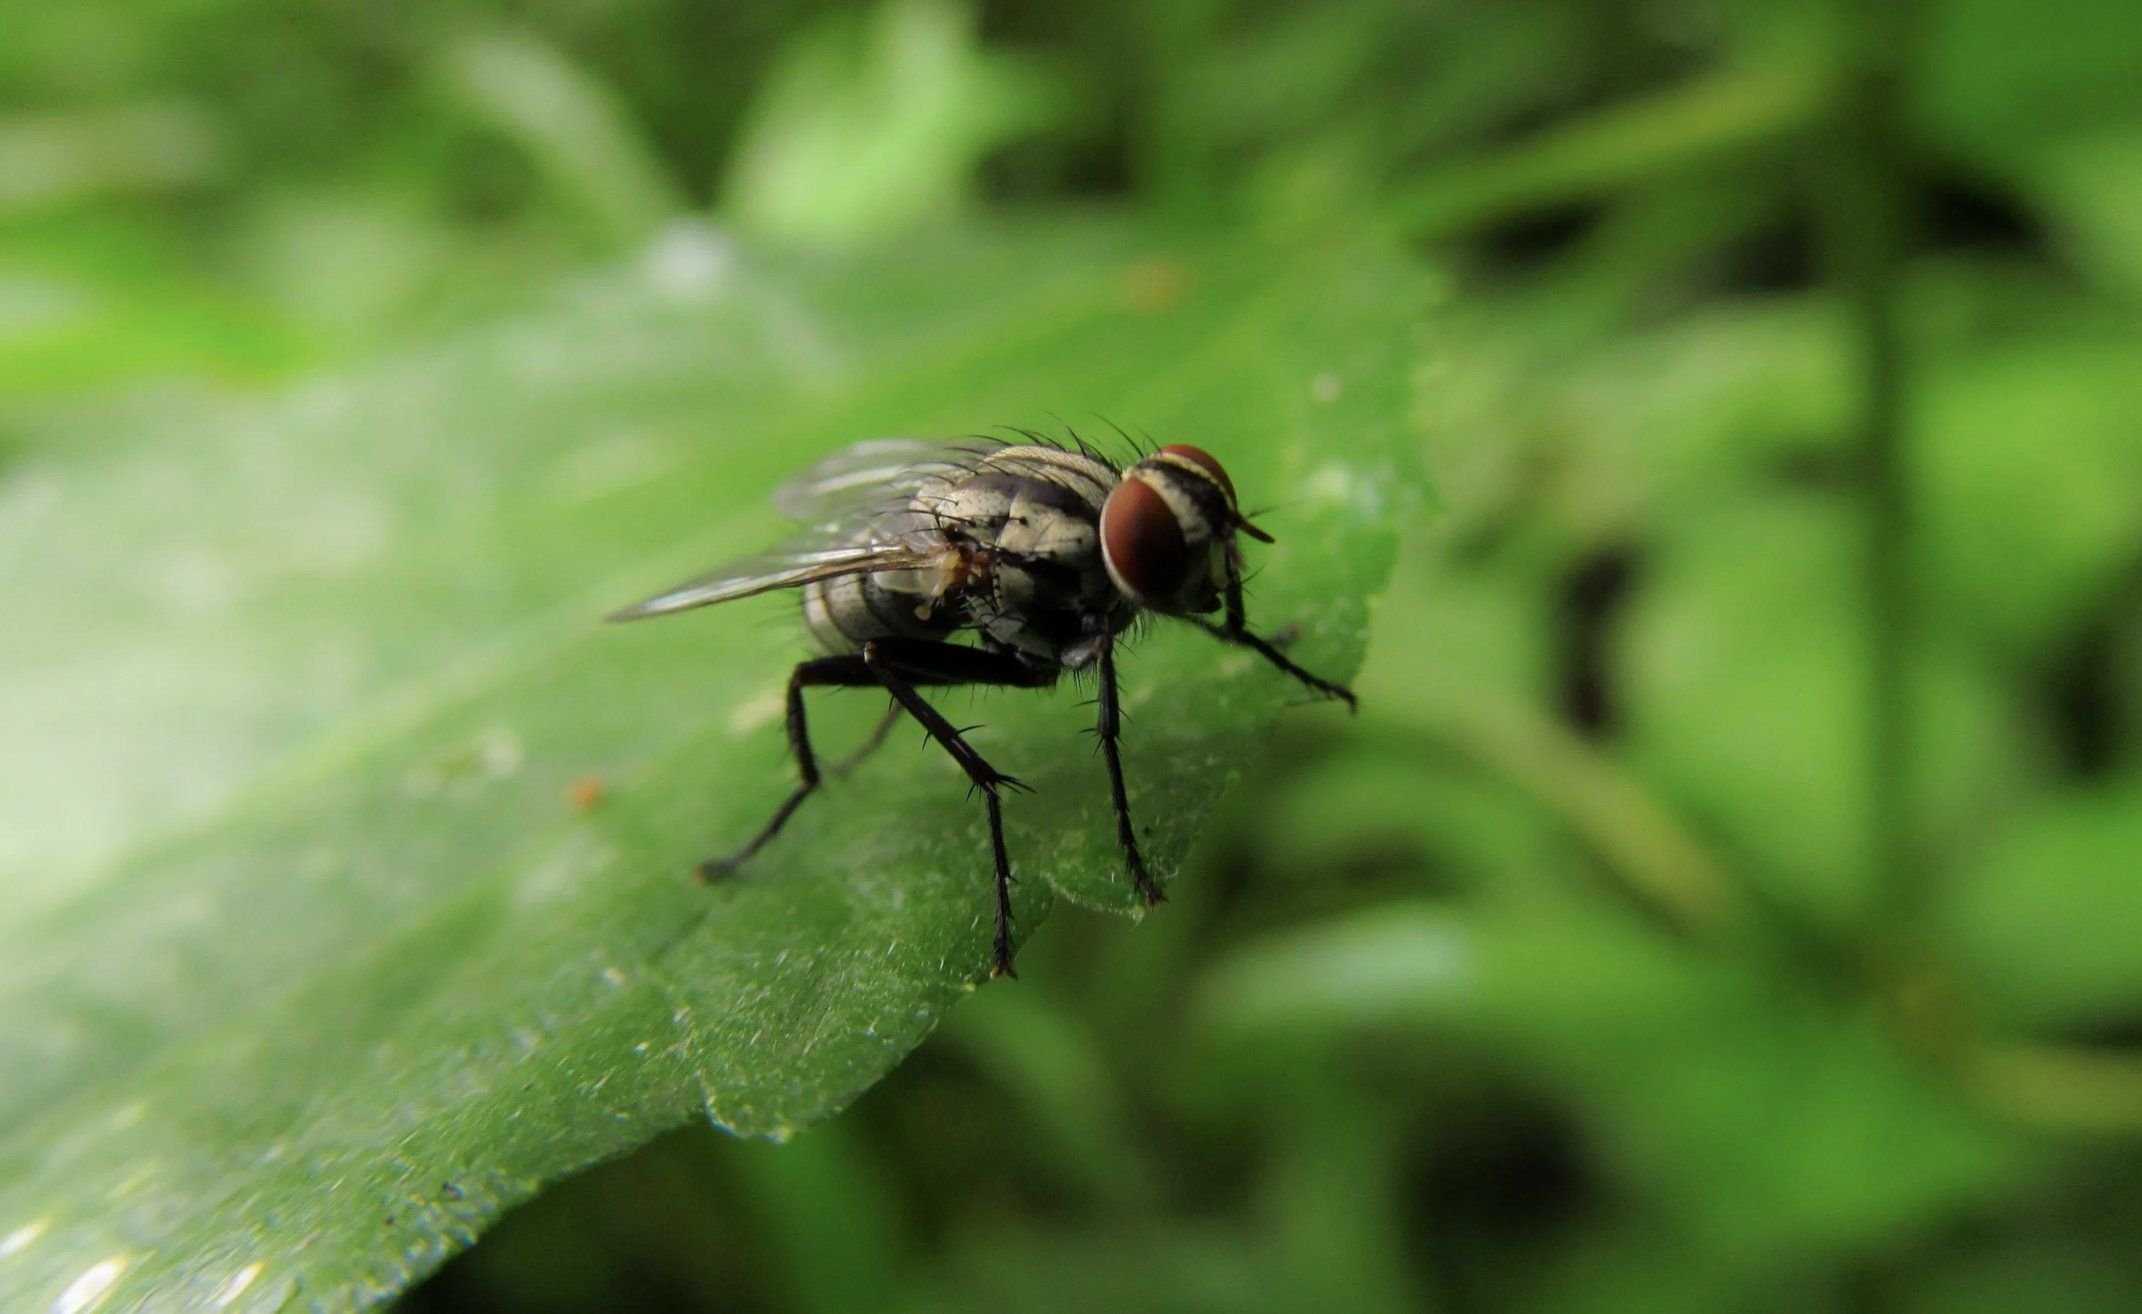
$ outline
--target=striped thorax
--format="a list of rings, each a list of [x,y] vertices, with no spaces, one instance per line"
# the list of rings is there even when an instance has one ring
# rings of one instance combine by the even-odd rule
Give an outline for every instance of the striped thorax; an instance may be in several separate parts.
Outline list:
[[[1101,559],[1100,522],[1109,497],[1119,484],[1117,469],[1095,456],[1048,446],[1024,445],[995,449],[965,468],[952,468],[918,486],[899,524],[875,523],[865,535],[937,533],[944,542],[939,561],[921,569],[842,577],[808,585],[803,600],[808,627],[821,649],[830,653],[857,651],[864,642],[881,637],[941,637],[959,629],[975,629],[986,647],[1015,653],[1038,665],[1081,666],[1090,661],[1095,637],[1118,632],[1130,623],[1136,605],[1119,594]]]

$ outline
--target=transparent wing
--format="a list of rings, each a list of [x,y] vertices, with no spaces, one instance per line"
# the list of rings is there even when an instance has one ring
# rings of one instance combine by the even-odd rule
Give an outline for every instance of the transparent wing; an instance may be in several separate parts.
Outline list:
[[[732,561],[611,614],[610,621],[626,621],[658,616],[845,576],[886,571],[928,569],[942,566],[946,547],[898,540],[827,546],[789,545]]]
[[[850,575],[941,567],[950,548],[932,530],[932,517],[915,509],[916,496],[926,487],[959,474],[1005,443],[987,438],[944,441],[899,438],[863,441],[825,458],[775,490],[775,507],[804,525],[793,537],[769,550],[735,560],[611,614],[612,621],[643,619]]]
[[[794,520],[811,525],[860,527],[880,516],[906,510],[915,493],[931,483],[968,470],[989,453],[1007,444],[1001,440],[979,437],[951,441],[901,438],[867,440],[828,456],[775,490],[772,500],[777,509]]]

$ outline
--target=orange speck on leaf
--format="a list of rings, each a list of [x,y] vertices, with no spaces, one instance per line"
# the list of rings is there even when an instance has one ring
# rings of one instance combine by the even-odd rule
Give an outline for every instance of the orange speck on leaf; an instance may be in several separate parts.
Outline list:
[[[1140,260],[1126,269],[1121,277],[1120,292],[1124,306],[1135,314],[1155,314],[1172,308],[1182,300],[1189,288],[1189,273],[1179,261],[1161,257]]]
[[[606,788],[601,778],[593,773],[587,773],[576,777],[567,784],[565,791],[566,801],[575,812],[585,813],[600,805],[606,796]]]

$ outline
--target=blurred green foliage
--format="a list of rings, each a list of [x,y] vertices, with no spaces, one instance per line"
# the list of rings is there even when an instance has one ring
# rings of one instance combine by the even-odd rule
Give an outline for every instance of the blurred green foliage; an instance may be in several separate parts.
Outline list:
[[[692,215],[822,251],[1127,211],[1161,232],[1376,236],[1412,254],[1421,281],[1413,427],[1439,491],[1378,607],[1357,725],[1302,724],[1228,796],[1165,909],[1136,928],[1063,911],[1023,954],[1020,984],[984,990],[854,1110],[779,1147],[687,1131],[550,1190],[405,1299],[409,1310],[659,1308],[2124,1311],[2142,1297],[2142,371],[2142,9],[2124,0],[1925,0],[1917,5],[1178,0],[821,3],[286,6],[0,3],[0,506],[11,452],[99,440],[114,412],[284,388],[519,311],[594,266],[643,258]]]

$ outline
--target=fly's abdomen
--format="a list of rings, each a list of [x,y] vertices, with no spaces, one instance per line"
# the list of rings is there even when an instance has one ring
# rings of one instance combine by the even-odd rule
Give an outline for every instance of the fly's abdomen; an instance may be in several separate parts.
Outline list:
[[[955,608],[944,606],[926,590],[909,591],[899,586],[909,581],[905,574],[848,576],[809,584],[803,589],[803,610],[807,630],[815,646],[830,656],[859,651],[864,642],[880,638],[942,639],[958,626],[960,618]]]

